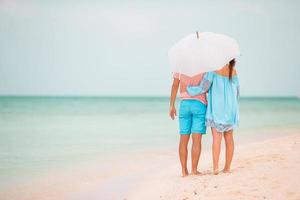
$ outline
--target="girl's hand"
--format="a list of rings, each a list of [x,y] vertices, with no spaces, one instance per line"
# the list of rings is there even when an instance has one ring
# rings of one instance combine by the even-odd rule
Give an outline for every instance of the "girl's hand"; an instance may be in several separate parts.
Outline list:
[[[173,106],[170,107],[169,115],[173,121],[175,118],[175,116],[177,116],[176,108]]]

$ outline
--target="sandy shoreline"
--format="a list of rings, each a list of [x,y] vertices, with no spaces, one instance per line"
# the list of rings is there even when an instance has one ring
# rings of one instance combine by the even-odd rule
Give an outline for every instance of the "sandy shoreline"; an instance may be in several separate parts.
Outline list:
[[[244,199],[279,199],[277,200],[288,199],[293,200],[300,199],[300,181],[299,177],[300,171],[300,134],[296,133],[293,135],[272,139],[268,139],[262,142],[241,145],[237,147],[234,160],[232,173],[229,174],[211,175],[211,156],[207,152],[202,155],[200,163],[201,165],[200,170],[204,171],[206,175],[200,176],[190,176],[186,178],[179,177],[178,173],[180,170],[178,165],[169,166],[169,167],[148,178],[133,191],[126,196],[125,200],[154,200],[158,199],[171,200],[195,200],[204,199],[209,200]],[[220,166],[224,163],[223,159]]]
[[[259,142],[237,144],[235,156],[233,162],[233,170],[231,174],[221,174],[217,176],[211,175],[211,157],[210,148],[205,147],[200,159],[200,164],[199,169],[206,174],[202,176],[190,176],[186,178],[180,178],[180,167],[177,153],[177,149],[159,150],[154,151],[140,152],[136,155],[131,155],[118,162],[107,163],[109,171],[101,171],[100,164],[87,165],[91,167],[81,167],[80,170],[71,169],[63,174],[54,172],[48,174],[40,180],[34,181],[25,186],[20,186],[6,190],[0,190],[0,200],[12,200],[10,199],[27,200],[83,200],[87,199],[92,200],[158,200],[162,199],[167,200],[188,200],[211,199],[215,200],[238,199],[289,199],[293,200],[300,199],[300,179],[298,178],[300,169],[300,129],[285,130],[286,136],[272,137]],[[222,149],[220,169],[224,161],[223,157],[224,149]]]

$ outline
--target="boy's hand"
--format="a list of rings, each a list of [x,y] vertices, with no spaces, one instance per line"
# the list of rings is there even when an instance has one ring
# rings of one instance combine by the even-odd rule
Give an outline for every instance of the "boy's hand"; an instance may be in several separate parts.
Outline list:
[[[176,110],[174,106],[171,106],[170,108],[169,115],[173,121],[175,118],[175,116],[177,116]]]

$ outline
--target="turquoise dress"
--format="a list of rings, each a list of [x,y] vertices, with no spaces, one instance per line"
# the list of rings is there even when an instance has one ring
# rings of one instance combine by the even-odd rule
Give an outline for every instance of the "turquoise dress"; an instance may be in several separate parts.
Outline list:
[[[187,87],[187,92],[192,96],[208,92],[207,99],[208,102],[206,114],[206,126],[208,126],[216,128],[218,132],[222,132],[231,130],[238,125],[239,119],[238,99],[239,95],[239,81],[237,75],[232,76],[230,81],[228,77],[222,76],[214,72],[207,72],[204,76],[199,86]]]

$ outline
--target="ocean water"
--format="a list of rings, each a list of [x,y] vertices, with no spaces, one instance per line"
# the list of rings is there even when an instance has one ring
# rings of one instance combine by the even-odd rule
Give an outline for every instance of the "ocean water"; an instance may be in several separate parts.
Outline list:
[[[105,160],[110,157],[152,149],[177,146],[178,138],[177,130],[178,122],[172,120],[168,117],[169,99],[162,97],[0,97],[0,190],[6,186],[21,182],[25,182],[46,172],[48,168],[66,166],[99,159]],[[240,98],[240,125],[237,131],[239,140],[250,136],[259,138],[262,130],[275,130],[275,132],[286,129],[300,129],[300,100],[296,98]]]

